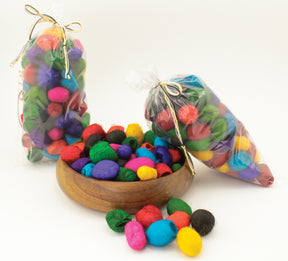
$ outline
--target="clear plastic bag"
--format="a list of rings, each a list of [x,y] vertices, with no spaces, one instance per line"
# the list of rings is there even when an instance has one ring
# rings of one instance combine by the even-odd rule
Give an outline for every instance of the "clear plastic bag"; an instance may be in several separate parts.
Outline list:
[[[269,168],[264,162],[252,139],[244,126],[201,79],[193,75],[178,75],[172,78],[166,83],[158,83],[151,87],[145,106],[145,117],[148,121],[151,129],[157,136],[167,137],[170,143],[180,146],[185,145],[188,151],[195,157],[209,167],[231,176],[254,183],[266,186],[272,185],[274,178]],[[172,111],[167,102],[167,97],[172,107]],[[176,122],[179,128],[175,128]]]
[[[65,31],[64,33],[60,25],[56,24],[50,26],[33,38],[31,31],[30,39],[26,45],[21,57],[22,77],[21,81],[23,88],[21,92],[23,103],[23,113],[21,116],[21,122],[24,133],[22,137],[22,143],[28,152],[28,160],[35,162],[44,159],[57,159],[63,147],[74,142],[80,138],[85,127],[89,126],[90,120],[90,116],[87,111],[86,96],[84,89],[84,78],[86,66],[86,62],[84,50],[81,43],[78,39],[74,39]],[[38,13],[39,11],[33,8],[32,11]],[[43,15],[44,18],[50,19],[51,17]],[[31,13],[31,9],[27,10]]]

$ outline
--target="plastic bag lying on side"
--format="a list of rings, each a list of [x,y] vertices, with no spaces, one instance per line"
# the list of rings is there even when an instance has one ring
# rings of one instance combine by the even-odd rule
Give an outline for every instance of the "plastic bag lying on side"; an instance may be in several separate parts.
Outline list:
[[[43,159],[56,159],[60,156],[61,149],[67,145],[72,143],[80,138],[84,128],[88,126],[90,121],[90,116],[87,112],[86,95],[84,91],[84,77],[86,66],[86,62],[83,47],[80,41],[72,38],[67,34],[63,35],[62,27],[57,23],[51,27],[51,25],[39,34],[31,37],[21,58],[22,75],[23,89],[21,90],[23,101],[23,114],[21,115],[23,131],[22,143],[28,152],[28,159],[33,162],[39,161]],[[35,9],[29,6],[31,10],[35,12]],[[44,15],[44,18],[50,19],[50,17]]]
[[[145,106],[145,117],[148,121],[151,128],[156,135],[169,138],[170,143],[181,145],[175,129],[175,120],[173,117],[173,112],[175,114],[183,143],[191,154],[209,167],[231,176],[264,186],[268,186],[272,184],[274,179],[269,167],[265,164],[258,150],[248,132],[243,125],[202,80],[193,75],[178,75],[172,78],[166,83],[159,83],[151,87]],[[174,108],[172,109],[168,106],[167,97]]]

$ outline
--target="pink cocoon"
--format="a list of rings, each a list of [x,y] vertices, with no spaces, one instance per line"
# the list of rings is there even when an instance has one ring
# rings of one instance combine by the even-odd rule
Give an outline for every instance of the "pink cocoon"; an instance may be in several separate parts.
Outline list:
[[[110,143],[112,144],[109,144],[112,149],[116,152],[117,152],[118,148],[122,145],[120,144]]]
[[[51,129],[48,133],[48,136],[53,140],[59,140],[63,137],[64,131],[62,129],[55,128]]]
[[[136,154],[132,153],[129,159],[130,160],[135,159],[136,158]]]
[[[62,103],[66,102],[69,98],[69,91],[66,89],[62,87],[56,87],[48,91],[48,97],[50,101],[54,102],[58,102]]]
[[[155,165],[153,161],[149,158],[144,157],[140,157],[138,158],[133,159],[129,161],[125,164],[126,169],[127,168],[129,168],[136,172],[137,172],[138,168],[140,168],[142,166],[147,166],[153,168],[155,167]]]
[[[146,238],[144,230],[142,224],[137,221],[129,221],[125,226],[125,233],[128,244],[131,248],[135,250],[139,250],[143,249],[146,243]]]

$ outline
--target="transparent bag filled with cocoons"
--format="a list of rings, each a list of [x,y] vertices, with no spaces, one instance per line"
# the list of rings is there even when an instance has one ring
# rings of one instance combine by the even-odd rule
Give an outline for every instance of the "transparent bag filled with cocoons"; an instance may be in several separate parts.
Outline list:
[[[230,176],[261,185],[268,186],[272,184],[274,180],[273,176],[268,166],[264,161],[251,137],[243,124],[201,79],[193,75],[177,75],[171,78],[166,82],[160,82],[154,71],[149,76],[146,71],[141,80],[134,77],[136,84],[140,84],[139,88],[143,87],[150,90],[145,105],[145,117],[152,131],[157,135],[162,137],[166,137],[168,141],[174,145],[183,146],[196,158],[209,167]],[[141,77],[141,72],[137,74]],[[147,78],[146,82],[143,77]],[[129,83],[131,85],[133,81]]]
[[[37,34],[31,31],[29,40],[22,52],[21,59],[21,90],[19,96],[19,100],[23,101],[23,106],[19,105],[20,122],[24,132],[22,136],[22,144],[27,150],[27,157],[29,161],[34,162],[45,160],[45,159],[54,160],[58,159],[62,148],[78,140],[82,134],[83,130],[90,124],[90,116],[87,110],[86,96],[84,88],[86,84],[84,80],[86,67],[86,58],[84,49],[80,41],[71,37],[69,32],[73,32],[73,30],[62,26],[57,23],[53,24],[48,20],[52,17],[41,14],[41,19],[46,22],[44,30]],[[26,10],[40,13],[38,10],[26,5]],[[37,24],[38,20],[34,25],[34,28]]]

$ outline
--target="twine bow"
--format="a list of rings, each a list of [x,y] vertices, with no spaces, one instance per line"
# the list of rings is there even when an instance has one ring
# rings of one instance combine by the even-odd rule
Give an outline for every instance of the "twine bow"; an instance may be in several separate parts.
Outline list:
[[[24,54],[32,38],[33,32],[36,26],[41,23],[45,23],[46,22],[51,23],[59,28],[61,33],[61,37],[63,40],[63,49],[65,64],[65,78],[70,78],[68,74],[70,69],[70,66],[67,51],[66,45],[67,37],[67,32],[69,32],[73,33],[78,32],[82,30],[82,24],[79,22],[72,22],[68,24],[62,25],[57,22],[54,18],[46,14],[43,14],[38,10],[34,7],[28,4],[25,5],[25,10],[32,15],[40,17],[35,23],[31,25],[29,29],[28,40],[24,46],[23,47],[16,59],[11,63],[11,66],[14,66],[20,59]],[[78,31],[70,27],[74,25],[80,26],[79,27]]]
[[[173,82],[159,82],[158,85],[162,90],[164,94],[165,100],[171,112],[172,116],[174,122],[176,135],[180,143],[180,146],[179,146],[182,150],[187,161],[190,170],[192,175],[195,175],[194,166],[191,158],[187,151],[186,147],[183,143],[182,137],[180,131],[179,124],[173,104],[173,98],[180,96],[182,93],[182,87],[179,83]],[[171,88],[175,90],[176,91],[172,91]]]

